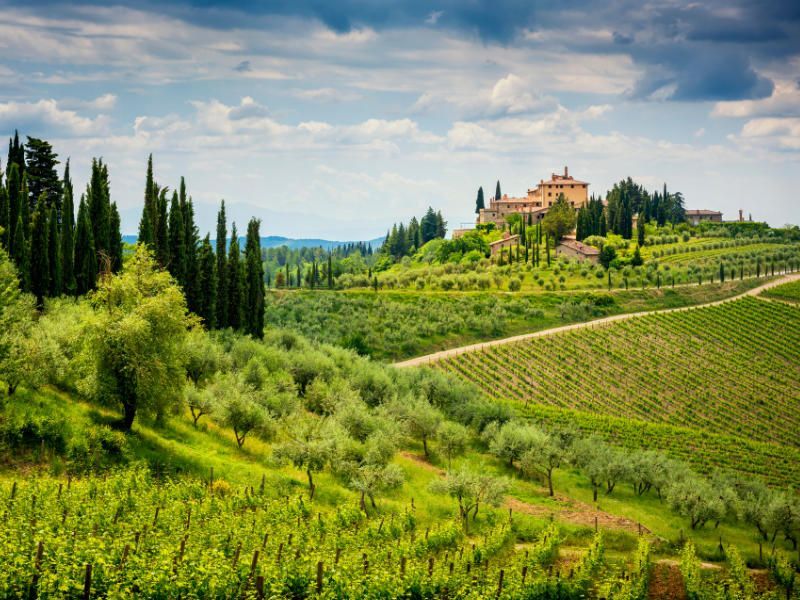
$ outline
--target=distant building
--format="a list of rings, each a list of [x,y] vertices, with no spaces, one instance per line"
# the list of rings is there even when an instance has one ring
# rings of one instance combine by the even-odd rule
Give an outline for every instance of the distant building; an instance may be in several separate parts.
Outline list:
[[[480,210],[477,221],[479,225],[491,222],[501,225],[506,222],[506,217],[515,213],[520,213],[527,219],[530,214],[534,224],[540,222],[560,194],[564,194],[567,201],[577,210],[588,203],[588,183],[574,179],[568,172],[568,168],[564,167],[564,175],[552,174],[550,180],[543,180],[534,188],[529,188],[526,197],[510,197],[504,194],[502,198],[491,198],[488,207]]]
[[[717,211],[702,209],[685,210],[686,220],[693,225],[697,225],[701,222],[722,222],[722,212]]]
[[[564,238],[556,245],[555,252],[557,257],[561,255],[573,258],[577,258],[583,260],[587,260],[596,263],[599,261],[600,251],[595,247],[584,244],[573,239]]]
[[[494,256],[501,253],[504,249],[513,247],[518,245],[519,241],[519,235],[515,234],[510,236],[508,232],[504,232],[504,237],[489,244],[491,256]]]

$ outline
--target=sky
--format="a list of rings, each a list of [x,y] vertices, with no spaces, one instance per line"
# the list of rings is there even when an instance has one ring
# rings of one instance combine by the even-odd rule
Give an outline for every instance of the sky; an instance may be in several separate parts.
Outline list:
[[[147,157],[152,152],[157,183],[174,188],[184,175],[203,232],[214,228],[218,203],[224,197],[230,218],[243,230],[250,215],[262,219],[262,235],[367,240],[384,234],[391,223],[423,214],[428,205],[442,211],[451,228],[473,222],[476,193],[481,185],[489,199],[499,179],[503,192],[516,197],[565,166],[597,195],[628,175],[652,191],[665,183],[685,196],[687,208],[720,209],[729,220],[743,213],[776,226],[800,221],[800,1],[579,0],[393,0],[324,0],[140,2],[50,1],[0,2],[0,137],[19,133],[50,140],[63,161],[69,156],[76,189],[84,189],[93,156],[109,164],[112,198],[119,205],[125,234],[138,231]]]

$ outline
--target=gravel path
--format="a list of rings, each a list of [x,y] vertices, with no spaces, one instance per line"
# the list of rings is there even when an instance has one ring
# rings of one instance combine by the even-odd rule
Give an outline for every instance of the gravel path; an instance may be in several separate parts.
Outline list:
[[[800,279],[800,273],[795,273],[778,278],[738,295],[721,300],[693,306],[622,314],[589,321],[562,326],[485,342],[467,345],[437,352],[396,363],[393,366],[401,368],[425,365],[449,357],[494,346],[512,343],[529,339],[553,335],[577,329],[599,327],[614,322],[652,314],[684,311],[713,306],[737,300],[749,296],[756,296],[764,290]]]

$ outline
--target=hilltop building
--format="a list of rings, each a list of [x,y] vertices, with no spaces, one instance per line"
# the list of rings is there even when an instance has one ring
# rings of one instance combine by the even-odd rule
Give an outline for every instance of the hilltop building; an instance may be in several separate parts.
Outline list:
[[[686,219],[688,222],[695,226],[702,222],[722,222],[722,212],[703,209],[691,209],[685,211]],[[742,219],[741,210],[740,212],[740,220]]]
[[[507,216],[516,213],[522,213],[526,218],[530,214],[534,223],[539,223],[560,194],[564,194],[565,198],[576,210],[588,203],[588,182],[580,181],[569,175],[568,168],[565,166],[563,175],[552,173],[550,180],[541,180],[535,188],[529,188],[526,197],[510,197],[505,194],[500,198],[491,198],[488,207],[480,210],[477,220],[478,224],[494,223],[500,225],[504,224]]]
[[[506,231],[501,239],[489,243],[491,257],[493,257],[500,253],[504,250],[513,248],[519,244],[519,235],[515,234],[511,235]]]

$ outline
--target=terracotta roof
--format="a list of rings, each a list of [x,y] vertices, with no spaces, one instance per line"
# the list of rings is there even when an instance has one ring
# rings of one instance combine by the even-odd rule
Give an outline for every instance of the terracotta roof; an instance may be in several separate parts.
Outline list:
[[[514,234],[514,235],[502,238],[488,244],[491,246],[504,242],[513,241],[519,238],[519,234]]]
[[[704,209],[691,209],[684,212],[688,216],[713,215],[722,215],[721,211],[716,211]]]
[[[548,186],[549,185],[556,185],[577,184],[588,185],[588,182],[572,179],[573,178],[566,179],[561,176],[556,176],[558,177],[547,181],[542,182],[540,185]]]
[[[601,251],[596,248],[571,239],[562,239],[558,245],[562,245],[570,248],[584,255],[589,256],[599,255]]]

